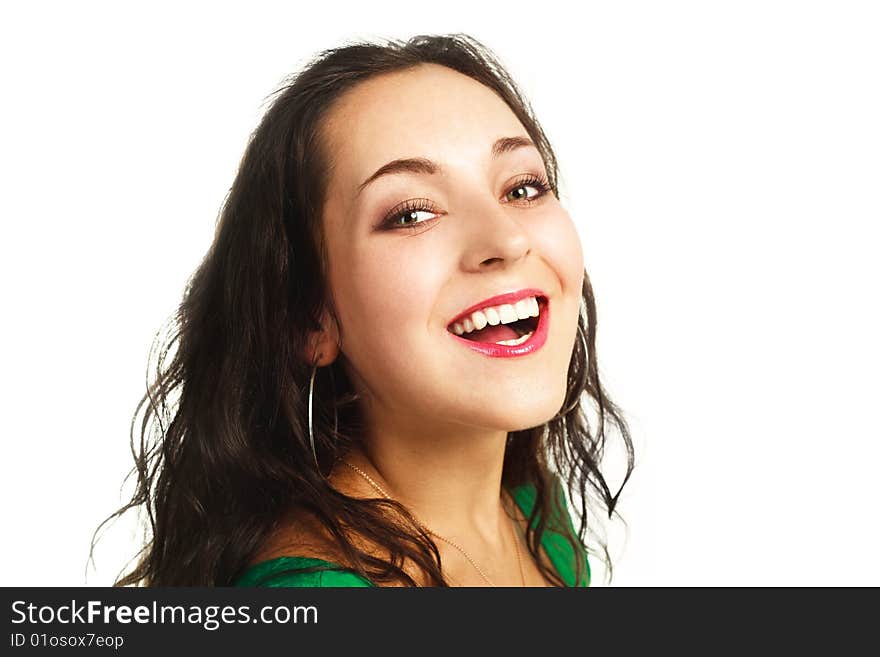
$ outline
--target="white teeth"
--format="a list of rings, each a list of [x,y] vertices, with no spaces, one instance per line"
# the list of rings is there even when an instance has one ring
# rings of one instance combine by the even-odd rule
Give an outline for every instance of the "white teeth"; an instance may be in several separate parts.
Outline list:
[[[538,317],[540,314],[540,310],[537,298],[533,297],[529,299],[531,310],[531,317]]]
[[[516,346],[521,344],[528,340],[532,336],[534,332],[530,332],[523,335],[519,338],[510,340],[496,342],[495,344],[509,346]]]
[[[496,326],[500,324],[509,324],[528,317],[540,317],[540,307],[536,297],[530,297],[511,304],[503,304],[499,306],[485,308],[474,313],[454,324],[451,330],[458,335],[484,329],[488,325]]]
[[[513,305],[505,304],[499,307],[499,314],[501,322],[505,324],[516,322],[519,318],[515,309]]]

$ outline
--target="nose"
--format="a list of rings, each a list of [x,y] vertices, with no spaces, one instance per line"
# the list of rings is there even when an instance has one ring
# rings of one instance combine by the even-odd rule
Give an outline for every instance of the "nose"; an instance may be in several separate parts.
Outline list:
[[[464,234],[465,246],[462,264],[464,270],[471,272],[481,272],[491,268],[507,267],[527,256],[531,251],[531,236],[523,225],[517,209],[499,206],[497,202],[490,201],[472,206],[468,212],[468,218],[465,222],[467,229]]]

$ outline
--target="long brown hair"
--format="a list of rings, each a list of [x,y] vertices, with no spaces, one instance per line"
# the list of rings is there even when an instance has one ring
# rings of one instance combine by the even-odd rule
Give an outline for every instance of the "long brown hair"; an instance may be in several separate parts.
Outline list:
[[[348,498],[328,485],[325,474],[361,435],[363,418],[340,357],[316,379],[314,431],[320,470],[315,465],[308,434],[308,386],[312,365],[303,359],[309,332],[319,330],[322,311],[329,308],[321,216],[327,180],[327,157],[320,140],[322,119],[338,97],[370,77],[432,63],[449,67],[493,89],[516,115],[543,156],[551,187],[557,198],[557,163],[552,149],[530,106],[494,55],[474,38],[458,35],[413,37],[407,41],[360,42],[322,52],[279,89],[250,140],[219,218],[214,242],[187,286],[169,335],[154,342],[155,374],[133,416],[131,436],[137,486],[131,500],[104,522],[139,507],[149,518],[149,533],[133,569],[119,578],[116,585],[187,586],[230,585],[247,568],[285,513],[294,508],[313,514],[335,541],[347,566],[375,583],[417,585],[402,565],[415,564],[431,585],[445,585],[437,546],[398,502]],[[600,386],[595,348],[597,312],[589,279],[585,272],[577,337],[570,362],[566,399],[558,415],[540,427],[509,433],[503,468],[503,486],[533,485],[536,496],[526,541],[535,558],[549,518],[559,517],[560,482],[564,482],[579,522],[575,535],[561,527],[578,554],[587,547],[588,505],[611,518],[621,489],[612,494],[600,469],[609,422],[618,428],[627,456],[624,485],[633,467],[632,445],[625,420]],[[360,549],[353,536],[384,547],[387,559]],[[599,420],[592,429],[582,404],[586,394]],[[548,580],[563,586],[557,574],[536,559]],[[610,567],[607,548],[600,539],[600,551]],[[578,560],[578,581],[585,579]]]

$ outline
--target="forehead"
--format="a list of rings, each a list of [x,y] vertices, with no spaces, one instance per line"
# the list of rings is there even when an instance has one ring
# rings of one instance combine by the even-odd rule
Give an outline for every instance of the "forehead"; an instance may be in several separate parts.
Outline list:
[[[424,157],[455,166],[456,159],[473,164],[476,160],[488,162],[490,157],[489,146],[500,136],[528,135],[526,130],[503,100],[491,89],[468,77],[444,66],[426,64],[404,71],[381,75],[361,83],[340,98],[325,116],[323,137],[332,166],[334,182],[353,189],[376,169],[392,159],[403,157]]]

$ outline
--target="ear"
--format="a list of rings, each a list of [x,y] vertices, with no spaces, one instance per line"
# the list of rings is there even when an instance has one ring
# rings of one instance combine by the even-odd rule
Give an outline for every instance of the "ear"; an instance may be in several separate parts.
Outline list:
[[[307,342],[306,352],[304,356],[306,362],[313,366],[323,367],[332,363],[338,357],[339,349],[339,333],[337,324],[326,311],[321,320],[323,330],[310,332]]]

